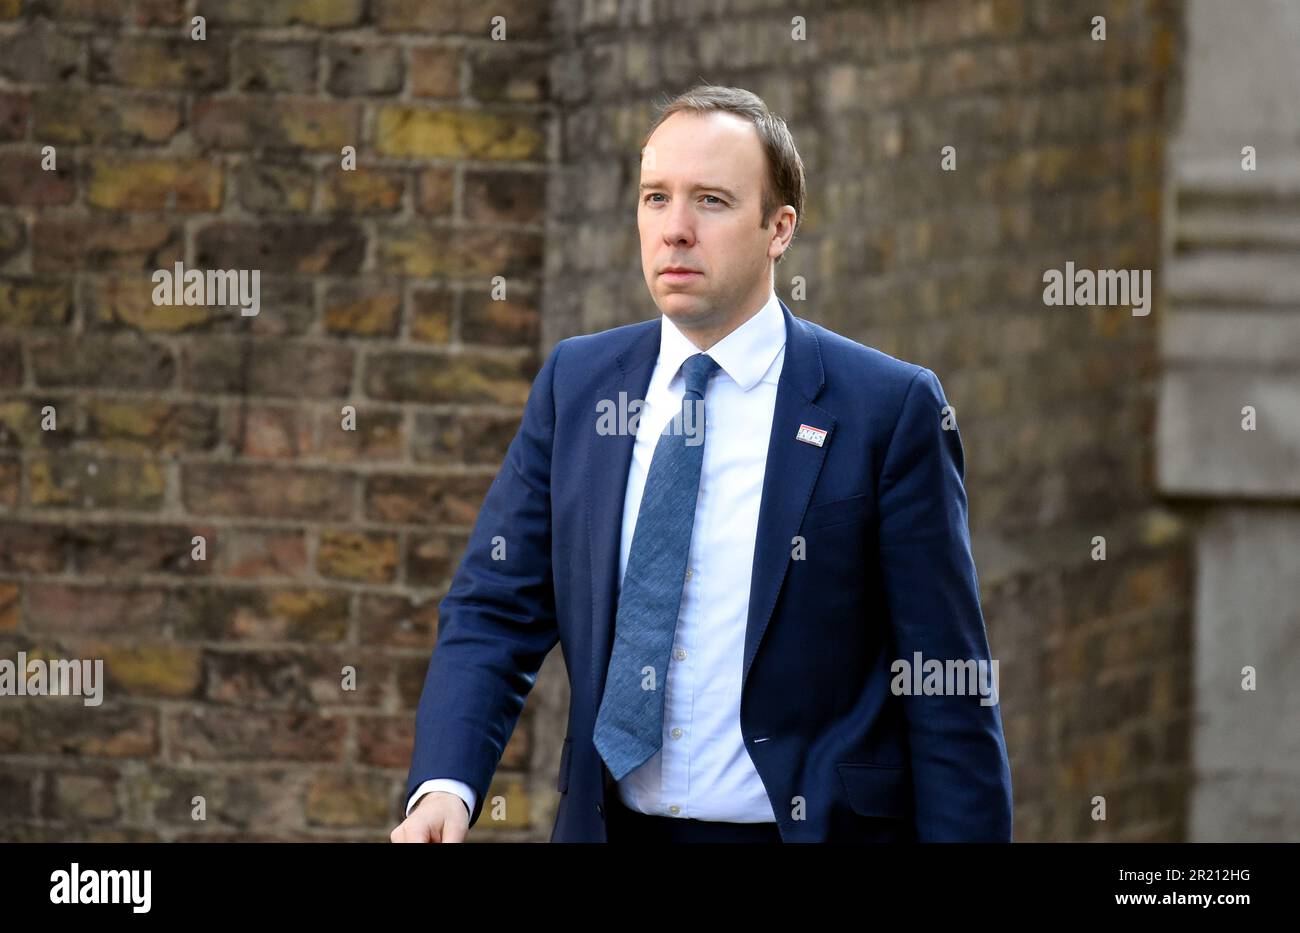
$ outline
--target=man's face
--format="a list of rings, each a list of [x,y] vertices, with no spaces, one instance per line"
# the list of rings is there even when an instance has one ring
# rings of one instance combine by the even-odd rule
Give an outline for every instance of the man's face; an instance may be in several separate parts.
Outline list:
[[[765,230],[760,226],[761,201],[767,165],[756,130],[750,122],[731,113],[695,114],[681,111],[668,118],[649,139],[642,155],[638,215],[643,272],[648,288],[659,309],[683,330],[720,337],[762,306],[771,288],[771,262],[788,244],[795,217],[793,208],[786,207]],[[672,266],[693,270],[685,275],[667,272]]]

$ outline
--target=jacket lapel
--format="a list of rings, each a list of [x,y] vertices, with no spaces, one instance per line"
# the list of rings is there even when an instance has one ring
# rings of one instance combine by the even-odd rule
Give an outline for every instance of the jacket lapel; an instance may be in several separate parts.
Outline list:
[[[819,344],[810,327],[794,317],[784,302],[780,301],[786,323],[787,342],[777,393],[765,471],[752,573],[742,681],[742,695],[749,671],[769,622],[792,555],[793,541],[801,524],[830,444],[834,442],[835,417],[813,403],[825,383]],[[821,447],[795,439],[802,424],[827,431]]]
[[[587,436],[584,475],[589,495],[585,497],[588,540],[591,556],[591,583],[593,614],[592,646],[592,684],[594,697],[601,698],[612,649],[623,511],[629,470],[636,437],[631,431],[602,435],[596,432],[597,404],[605,398],[620,406],[620,393],[625,393],[625,404],[644,399],[658,358],[661,324],[656,318],[638,332],[630,346],[616,357],[613,377],[597,391],[588,411],[592,426]]]

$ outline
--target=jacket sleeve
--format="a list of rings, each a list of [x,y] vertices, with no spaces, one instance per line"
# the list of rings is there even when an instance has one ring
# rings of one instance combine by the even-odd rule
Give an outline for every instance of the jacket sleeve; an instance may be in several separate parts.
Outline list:
[[[545,657],[558,641],[551,558],[550,472],[555,425],[554,374],[565,341],[558,343],[534,380],[521,424],[480,509],[463,558],[439,609],[437,637],[417,711],[414,748],[407,786],[407,799],[426,779],[449,778],[464,782],[475,792],[470,827],[478,820],[493,775]]]
[[[963,448],[954,418],[945,418],[947,401],[937,376],[922,367],[910,381],[881,469],[878,489],[880,514],[879,549],[882,575],[897,659],[912,667],[933,659],[943,664],[991,661],[969,536]],[[979,678],[986,694],[962,693],[900,696],[907,719],[917,834],[920,841],[1010,841],[1012,832],[1011,780],[996,691],[987,691],[988,684],[997,685],[996,666],[988,666]]]

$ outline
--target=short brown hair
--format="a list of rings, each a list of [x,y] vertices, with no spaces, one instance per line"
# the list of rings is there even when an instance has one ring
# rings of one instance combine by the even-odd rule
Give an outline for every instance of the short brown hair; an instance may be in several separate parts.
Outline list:
[[[752,92],[740,88],[709,85],[697,85],[673,99],[663,106],[641,144],[642,153],[656,129],[672,115],[682,111],[697,114],[712,112],[728,112],[750,120],[755,126],[768,165],[768,174],[763,187],[759,225],[765,229],[781,206],[788,204],[796,210],[795,233],[803,216],[805,192],[804,167],[793,138],[784,120],[771,112],[764,101]],[[783,252],[777,259],[778,263],[785,257]]]

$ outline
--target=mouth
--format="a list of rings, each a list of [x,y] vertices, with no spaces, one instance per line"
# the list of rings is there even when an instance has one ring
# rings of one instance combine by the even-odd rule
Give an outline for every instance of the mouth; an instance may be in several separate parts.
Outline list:
[[[683,270],[669,269],[660,273],[660,277],[670,282],[683,282],[691,280],[703,273],[691,270]]]

